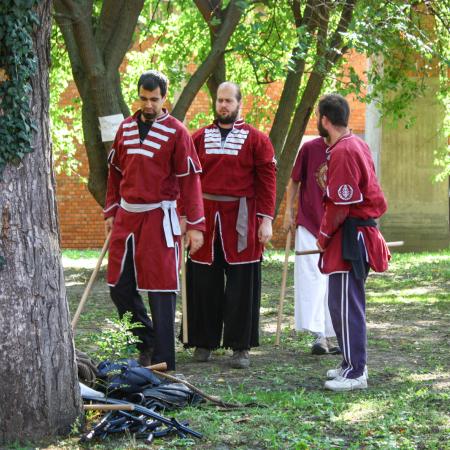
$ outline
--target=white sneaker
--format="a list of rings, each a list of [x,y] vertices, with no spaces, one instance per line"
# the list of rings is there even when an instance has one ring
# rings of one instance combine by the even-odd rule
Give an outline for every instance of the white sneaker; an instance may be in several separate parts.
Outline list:
[[[367,379],[363,374],[361,377],[354,379],[346,378],[339,376],[331,380],[326,381],[324,385],[325,388],[333,391],[338,392],[348,391],[360,389],[367,389],[368,385],[367,383]]]
[[[328,370],[326,375],[328,379],[333,379],[339,376],[342,376],[344,369],[340,366],[339,365],[336,369],[332,369]],[[364,369],[363,375],[367,380],[368,378],[368,370],[366,365]]]

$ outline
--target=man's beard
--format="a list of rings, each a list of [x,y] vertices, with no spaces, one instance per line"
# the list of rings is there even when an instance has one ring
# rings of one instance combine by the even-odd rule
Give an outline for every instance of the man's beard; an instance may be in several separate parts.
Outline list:
[[[147,113],[143,111],[142,113],[142,117],[143,117],[145,122],[150,122],[154,121],[156,117],[156,113]]]
[[[324,138],[329,138],[329,134],[328,132],[323,126],[320,120],[318,120],[317,123],[317,128],[319,132],[319,135]]]
[[[231,112],[227,115],[220,115],[220,114],[216,112],[216,116],[219,122],[219,123],[226,124],[231,124],[235,122],[239,114],[239,108],[237,108],[237,109]]]

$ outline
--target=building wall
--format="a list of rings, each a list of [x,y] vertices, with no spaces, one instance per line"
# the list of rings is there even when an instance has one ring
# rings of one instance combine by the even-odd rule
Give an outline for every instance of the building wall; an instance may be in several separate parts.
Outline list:
[[[416,118],[414,127],[407,129],[400,123],[395,133],[389,132],[389,125],[381,127],[380,180],[388,200],[389,209],[381,220],[382,231],[388,241],[404,240],[403,251],[435,250],[445,248],[450,245],[448,182],[434,183],[433,179],[438,170],[433,164],[435,148],[446,145],[446,138],[440,131],[445,113],[442,106],[437,100],[437,93],[439,86],[438,77],[426,79],[429,94],[413,102],[412,113]],[[426,114],[420,113],[426,110]]]
[[[63,248],[72,248],[77,249],[102,247],[104,240],[104,228],[101,208],[92,197],[78,175],[68,176],[62,174],[57,176],[57,196],[61,234],[61,244]],[[365,105],[358,102],[353,98],[349,97],[351,108],[350,126],[355,134],[364,135],[365,125]],[[211,101],[206,91],[202,90],[197,95],[186,117],[186,121],[188,124],[197,113],[208,111]],[[279,211],[278,217],[274,223],[274,238],[271,244],[276,248],[284,248],[285,235],[281,228],[282,218],[284,211],[284,200]],[[353,66],[360,74],[366,68],[366,57],[359,55],[351,55],[347,63]],[[81,145],[77,152],[77,156],[81,163],[80,175],[87,178],[88,174],[88,164],[84,148]],[[64,105],[70,103],[78,94],[75,86],[71,84],[61,100]],[[267,95],[276,100],[280,97],[282,87],[281,83],[270,84]],[[313,135],[317,133],[315,120],[314,116],[307,126],[306,135]],[[244,117],[252,101],[260,101],[260,99],[249,99],[244,97]]]

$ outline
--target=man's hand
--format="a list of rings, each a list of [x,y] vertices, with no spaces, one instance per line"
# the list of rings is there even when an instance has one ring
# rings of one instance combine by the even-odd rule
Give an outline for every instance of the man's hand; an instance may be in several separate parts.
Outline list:
[[[272,221],[271,219],[267,217],[263,217],[262,221],[259,227],[258,234],[258,238],[260,243],[264,245],[268,243],[272,237]]]
[[[194,254],[203,244],[204,240],[203,236],[203,232],[202,232],[198,230],[189,230],[186,232],[185,241],[185,246],[190,248],[190,254]]]
[[[290,230],[293,231],[294,229],[294,223],[292,211],[291,209],[286,209],[284,216],[283,225],[283,229],[286,233]]]
[[[114,221],[114,217],[110,217],[105,220],[105,232],[106,236],[108,236],[112,229]]]
[[[181,235],[184,236],[186,232],[187,226],[186,218],[185,216],[181,216],[180,219],[180,225]]]

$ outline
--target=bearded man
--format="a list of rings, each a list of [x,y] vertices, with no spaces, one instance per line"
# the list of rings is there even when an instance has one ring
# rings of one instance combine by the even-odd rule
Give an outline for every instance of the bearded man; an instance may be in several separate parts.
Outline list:
[[[333,325],[343,357],[341,364],[335,369],[328,370],[327,375],[330,380],[326,381],[324,387],[334,391],[346,391],[368,388],[366,320],[365,313],[365,282],[370,268],[378,273],[387,270],[390,253],[375,221],[387,211],[387,204],[375,172],[375,168],[369,147],[363,140],[352,134],[348,126],[350,110],[345,98],[337,94],[327,94],[320,99],[316,113],[318,132],[330,142],[327,151],[328,166],[326,192],[324,199],[324,212],[320,226],[317,246],[322,253],[319,262],[319,267],[323,274],[329,274],[328,295],[328,304]]]
[[[210,125],[199,130],[192,136],[203,170],[201,180],[205,210],[206,228],[203,247],[190,256],[187,266],[188,346],[195,347],[194,359],[202,362],[210,360],[212,350],[221,346],[234,350],[229,364],[234,368],[245,368],[249,366],[249,349],[259,345],[259,314],[261,291],[261,260],[264,245],[272,238],[272,222],[274,213],[276,184],[274,150],[268,136],[247,124],[240,118],[241,94],[238,84],[225,82],[218,87],[216,105],[216,120]]]

